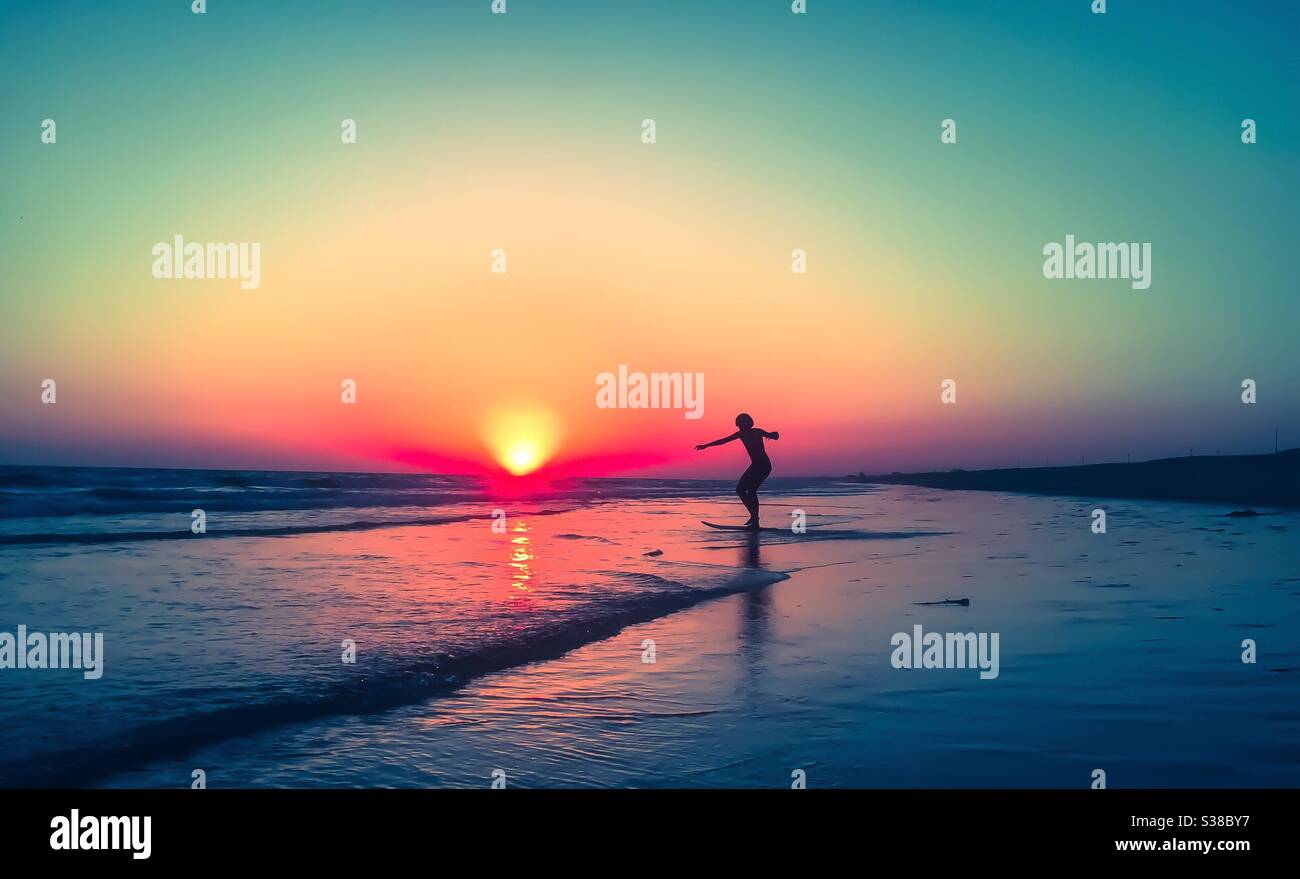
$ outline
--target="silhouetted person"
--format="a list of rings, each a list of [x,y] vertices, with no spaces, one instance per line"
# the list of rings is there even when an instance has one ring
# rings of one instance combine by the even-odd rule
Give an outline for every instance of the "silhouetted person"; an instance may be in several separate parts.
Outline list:
[[[764,446],[763,439],[779,440],[779,432],[768,432],[754,427],[753,418],[743,412],[735,418],[735,423],[739,430],[729,436],[696,446],[696,451],[740,439],[751,459],[751,463],[738,482],[736,492],[751,515],[745,526],[757,529],[759,525],[759,504],[757,494],[758,489],[771,472],[772,465]]]

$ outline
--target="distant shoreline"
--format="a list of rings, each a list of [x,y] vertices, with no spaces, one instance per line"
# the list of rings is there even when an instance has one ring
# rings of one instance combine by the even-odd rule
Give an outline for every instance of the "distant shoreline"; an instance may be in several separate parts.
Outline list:
[[[914,485],[950,490],[1000,491],[1035,494],[1179,501],[1269,507],[1300,507],[1300,449],[1292,449],[1273,454],[1221,456],[1192,456],[1131,463],[1113,463],[1072,466],[868,475],[858,474],[857,481],[870,484]]]

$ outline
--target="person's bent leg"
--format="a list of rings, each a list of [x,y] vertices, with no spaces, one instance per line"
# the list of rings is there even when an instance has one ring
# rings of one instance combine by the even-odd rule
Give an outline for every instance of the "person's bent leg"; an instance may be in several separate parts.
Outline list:
[[[752,467],[747,469],[738,482],[736,488],[736,493],[750,514],[750,524],[757,524],[757,503],[753,481],[754,473]]]
[[[753,525],[757,526],[759,522],[760,508],[758,497],[758,490],[769,475],[771,471],[770,465],[754,474],[754,478],[751,483],[750,494],[751,502],[745,503],[751,512]]]

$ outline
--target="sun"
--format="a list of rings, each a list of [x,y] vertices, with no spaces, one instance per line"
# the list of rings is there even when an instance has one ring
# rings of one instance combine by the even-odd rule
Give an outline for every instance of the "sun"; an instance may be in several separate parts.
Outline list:
[[[525,441],[517,444],[510,450],[504,465],[514,475],[523,475],[536,469],[540,463],[540,459],[536,447]]]
[[[481,434],[484,442],[497,462],[513,476],[522,476],[541,468],[557,449],[561,433],[557,419],[549,410],[533,405],[514,405],[496,409],[484,420]]]

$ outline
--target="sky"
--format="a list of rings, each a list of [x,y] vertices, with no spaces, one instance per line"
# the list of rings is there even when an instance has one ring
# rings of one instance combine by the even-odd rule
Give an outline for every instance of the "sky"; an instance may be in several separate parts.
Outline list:
[[[771,447],[777,475],[820,475],[1257,452],[1300,444],[1294,256],[1300,144],[1295,5],[1111,0],[1102,16],[1086,0],[810,2],[801,16],[786,2],[511,1],[495,16],[488,1],[211,0],[201,16],[186,1],[0,3],[0,168],[0,463],[364,470],[499,471],[513,444],[527,443],[547,471],[593,475],[728,476],[744,465],[738,445],[696,453],[692,446],[728,434],[741,410],[783,438]],[[1150,242],[1152,282],[1045,279],[1043,247],[1070,234],[1085,242]],[[229,279],[155,279],[152,247],[174,240],[259,243],[261,278],[256,290]],[[597,408],[596,377],[625,363],[631,371],[704,374],[703,417],[675,409]],[[1258,142],[1241,143],[1244,118],[1256,119]],[[342,119],[356,120],[356,143],[342,143]],[[1244,379],[1256,381],[1257,403],[1240,402]],[[955,120],[957,142],[941,143],[942,120]],[[807,273],[791,272],[793,250],[806,251]],[[56,143],[42,143],[43,119],[56,121]],[[56,380],[56,403],[42,403],[43,380]],[[356,403],[342,403],[343,380],[356,382]],[[642,120],[655,120],[656,142],[643,143]],[[951,379],[957,402],[941,402],[941,382]]]

